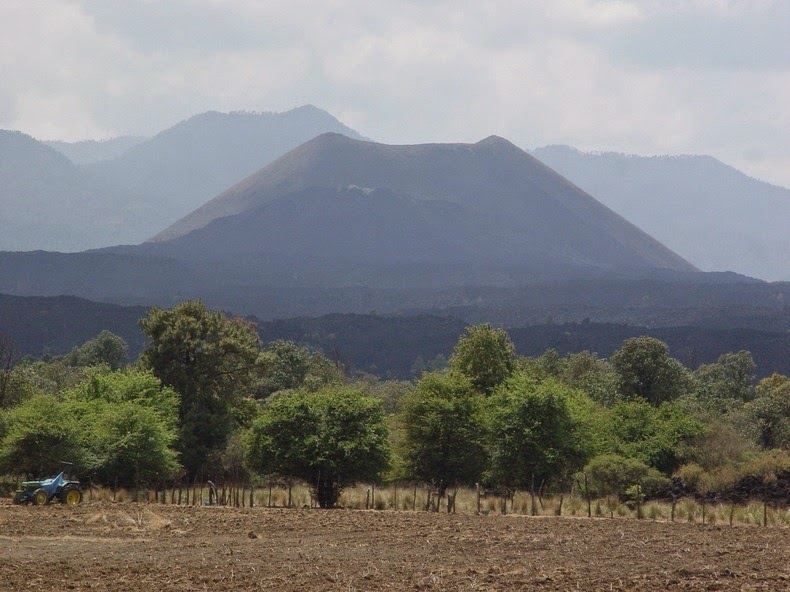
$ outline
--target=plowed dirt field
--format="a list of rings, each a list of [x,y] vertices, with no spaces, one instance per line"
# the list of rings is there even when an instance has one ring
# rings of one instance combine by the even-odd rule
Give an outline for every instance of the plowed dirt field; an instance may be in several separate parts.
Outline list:
[[[489,516],[338,510],[241,509],[124,504],[90,503],[73,508],[60,506],[28,507],[0,505],[0,589],[4,592],[65,590],[166,591],[280,590],[284,591],[423,590],[655,591],[682,590],[790,590],[790,527],[716,526],[615,519],[534,518],[519,516]]]

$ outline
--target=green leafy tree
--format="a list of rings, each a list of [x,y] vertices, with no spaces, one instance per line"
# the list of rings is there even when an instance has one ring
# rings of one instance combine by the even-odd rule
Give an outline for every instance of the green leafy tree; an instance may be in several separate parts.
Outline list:
[[[745,405],[739,423],[743,431],[747,434],[763,449],[781,449],[790,450],[790,378],[774,372],[770,377],[762,379],[756,386],[757,398]]]
[[[66,357],[67,363],[72,366],[93,366],[103,364],[114,370],[120,368],[127,359],[128,347],[125,341],[119,336],[105,330],[83,345],[73,349]]]
[[[156,482],[172,477],[179,472],[178,454],[173,445],[177,436],[176,430],[170,427],[156,410],[133,402],[125,402],[118,404],[101,404],[94,415],[95,419],[86,429],[85,434],[91,436],[86,445],[90,451],[92,467],[97,478],[104,483],[112,483],[115,479],[120,484],[127,485]]]
[[[74,367],[67,364],[63,358],[46,360],[27,359],[20,361],[14,368],[12,374],[17,386],[21,391],[17,396],[19,401],[32,394],[43,393],[58,395],[80,383],[86,377],[89,367]]]
[[[543,368],[546,376],[557,378],[562,374],[566,366],[566,362],[554,348],[548,348],[536,360],[539,365]]]
[[[245,438],[247,465],[256,473],[300,479],[310,484],[321,507],[330,508],[336,505],[343,488],[359,481],[376,481],[387,468],[390,460],[390,448],[387,429],[381,401],[365,394],[362,390],[348,386],[329,388],[313,392],[304,391],[273,397],[261,415],[254,420]]]
[[[579,423],[573,416],[570,406],[571,389],[551,378],[540,381],[517,374],[494,391],[488,402],[488,429],[491,440],[491,476],[496,483],[524,489],[530,487],[533,481],[563,481],[571,471],[581,468],[584,458],[579,433]]]
[[[20,363],[11,370],[5,377],[5,386],[4,407],[11,408],[15,406],[37,394],[42,394],[43,392],[35,383],[34,379],[32,378],[29,365],[24,363]]]
[[[343,369],[320,353],[284,340],[275,340],[258,357],[256,364],[256,378],[254,388],[255,398],[265,398],[279,391],[300,389],[313,390],[330,385],[338,385],[344,383]]]
[[[736,353],[726,353],[720,356],[715,363],[700,366],[694,373],[694,377],[698,384],[695,395],[696,399],[703,408],[721,414],[738,408],[755,397],[755,390],[753,385],[756,367],[750,352],[743,350]]]
[[[178,414],[180,402],[178,393],[172,388],[164,386],[151,370],[144,370],[129,368],[113,371],[100,367],[91,369],[84,380],[63,394],[64,401],[78,403],[86,403],[97,402],[111,404],[134,403],[151,409],[156,412],[169,427],[178,428]]]
[[[220,469],[219,457],[234,426],[232,410],[234,400],[249,393],[253,380],[253,369],[260,350],[260,341],[252,325],[241,319],[229,319],[220,313],[207,310],[201,302],[187,301],[169,310],[154,308],[140,324],[150,342],[141,357],[141,363],[152,370],[162,383],[173,388],[180,396],[179,419],[180,423],[179,446],[182,462],[190,475],[206,474]]]
[[[311,353],[307,348],[298,346],[290,341],[278,340],[271,343],[258,357],[256,362],[258,378],[255,390],[257,398],[265,398],[278,391],[298,388],[303,384],[309,370]]]
[[[512,374],[515,368],[515,348],[507,333],[501,329],[493,329],[488,323],[474,326],[467,327],[454,348],[449,364],[451,369],[466,376],[477,390],[485,395],[489,394]]]
[[[612,405],[620,399],[619,392],[619,381],[617,373],[607,361],[599,359],[596,354],[586,351],[569,355],[560,376],[560,380],[565,384],[586,393],[593,400],[608,406]]]
[[[588,459],[594,456],[611,452],[613,448],[612,443],[612,417],[611,410],[601,403],[593,399],[580,389],[570,387],[564,384],[564,398],[573,424],[577,450],[579,454],[575,462],[579,467]]]
[[[689,448],[695,439],[703,435],[706,430],[705,425],[692,416],[686,406],[676,402],[666,402],[657,407],[644,400],[618,402],[612,409],[612,431],[614,442],[614,452],[628,458],[634,458],[668,475],[678,468],[690,453]]]
[[[311,352],[308,371],[301,388],[308,390],[317,390],[325,387],[334,386],[340,386],[346,383],[346,371],[344,366],[340,362],[329,358],[320,352]]]
[[[449,362],[445,355],[440,353],[433,358],[427,361],[427,362],[420,356],[415,360],[411,368],[412,375],[416,376],[420,376],[425,372],[432,372],[443,371],[449,367]]]
[[[0,470],[12,474],[24,474],[36,477],[48,476],[57,469],[60,461],[67,460],[74,462],[77,467],[83,466],[84,455],[81,447],[79,426],[65,404],[61,403],[54,395],[41,394],[32,397],[19,405],[5,412],[4,422],[5,426],[3,438],[0,442]]]
[[[130,485],[170,478],[180,470],[174,445],[177,437],[179,396],[172,388],[164,387],[152,372],[128,368],[120,371],[109,371],[102,366],[91,370],[85,380],[64,394],[64,399],[70,412],[80,427],[80,441],[85,454],[85,466],[100,482]]]
[[[472,386],[467,378],[453,373],[432,373],[423,375],[414,390],[403,398],[400,419],[403,437],[401,452],[407,478],[434,484],[438,489],[439,497],[444,497],[447,487],[478,482],[487,464],[487,455],[485,445],[484,398]]]
[[[221,456],[221,460],[224,473],[223,478],[233,483],[239,483],[248,481],[250,476],[249,470],[245,461],[245,448],[243,436],[243,432],[238,431],[231,435]]]
[[[669,356],[669,348],[663,341],[649,337],[628,338],[613,355],[610,360],[613,367],[618,374],[621,394],[628,399],[643,398],[655,405],[677,398],[691,390],[691,381],[688,371],[676,360]]]
[[[17,402],[17,398],[13,385],[13,369],[19,359],[19,355],[11,339],[0,332],[0,409],[9,407]]]
[[[380,381],[376,380],[367,385],[367,390],[370,395],[379,399],[383,402],[384,408],[386,414],[395,414],[399,412],[406,396],[414,390],[414,384],[409,381],[400,381],[392,380]]]

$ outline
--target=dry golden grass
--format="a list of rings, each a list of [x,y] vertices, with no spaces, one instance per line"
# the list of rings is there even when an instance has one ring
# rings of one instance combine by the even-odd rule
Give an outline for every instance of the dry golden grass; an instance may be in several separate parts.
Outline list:
[[[119,527],[155,530],[171,527],[167,522],[150,509],[129,513],[120,509],[137,498],[141,504],[161,504],[162,492],[151,490],[132,491],[124,489],[113,491],[108,488],[95,487],[83,497],[86,502],[118,504],[118,511],[103,511],[90,515],[88,523],[104,522]],[[430,490],[421,486],[391,484],[384,486],[360,485],[344,489],[338,504],[345,509],[375,510],[426,511]],[[709,504],[705,506],[704,523],[728,525],[732,514],[733,524],[763,524],[764,517],[768,525],[790,525],[790,507],[767,507],[764,514],[763,504],[755,502],[747,505]],[[535,516],[588,517],[587,501],[583,496],[564,494],[561,499],[559,495],[534,496]],[[533,515],[533,500],[528,492],[517,492],[512,499],[505,500],[495,497],[481,497],[479,509],[483,514],[506,514]],[[610,496],[590,501],[590,513],[594,517],[637,518],[636,508]],[[255,486],[253,498],[253,506],[285,508],[289,506],[289,491],[286,486]],[[678,522],[703,523],[702,505],[694,499],[680,499],[676,504],[674,520]],[[476,491],[470,488],[462,488],[457,491],[455,512],[461,514],[476,514],[479,508]],[[659,501],[649,501],[642,505],[642,516],[644,520],[671,521],[671,504]],[[290,489],[290,508],[312,508],[318,505],[305,484],[293,484]],[[181,490],[181,506],[200,506],[208,504],[208,486],[196,486]],[[249,507],[250,490],[249,485],[238,492],[239,506]],[[166,506],[178,501],[178,490],[168,489],[165,493]],[[229,487],[225,495],[227,507],[234,505],[236,495],[231,496]],[[440,500],[439,511],[446,512],[447,498]]]

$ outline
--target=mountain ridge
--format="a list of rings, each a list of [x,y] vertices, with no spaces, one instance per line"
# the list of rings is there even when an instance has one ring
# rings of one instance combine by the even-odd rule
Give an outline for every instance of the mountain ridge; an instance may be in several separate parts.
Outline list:
[[[568,146],[552,145],[533,150],[532,154],[565,176],[574,183],[681,255],[708,271],[729,270],[770,280],[790,280],[790,189],[760,181],[710,156],[700,155],[639,156],[612,152],[585,152]]]
[[[208,111],[195,115],[160,132],[150,139],[133,147],[117,158],[84,167],[91,173],[117,186],[129,187],[136,193],[166,197],[159,206],[164,220],[177,219],[179,213],[183,215],[289,150],[327,130],[340,130],[352,136],[361,137],[358,133],[344,125],[328,113],[312,106],[304,106],[281,113],[222,112]],[[164,169],[161,163],[168,163]]]
[[[0,235],[0,250],[22,251],[40,248],[43,241],[50,250],[74,251],[93,247],[102,242],[107,243],[123,228],[123,217],[129,213],[123,202],[127,201],[127,195],[89,177],[63,154],[22,132],[0,130],[0,196],[2,203],[0,210],[0,221],[2,228]],[[91,218],[86,219],[86,212],[90,212]]]
[[[0,237],[0,248],[14,251],[39,249],[71,252],[114,245],[138,243],[175,221],[238,180],[295,146],[327,130],[337,130],[362,138],[359,134],[326,112],[312,106],[305,106],[280,114],[233,113],[207,112],[185,120],[147,140],[126,149],[114,158],[76,165],[63,153],[86,146],[78,143],[60,151],[21,132],[6,132],[0,136],[0,198],[4,207],[0,214],[4,231]],[[112,146],[100,142],[86,145],[103,150]]]
[[[141,136],[123,135],[101,140],[85,140],[70,142],[55,140],[41,142],[65,155],[74,165],[83,165],[111,159],[120,156],[134,146],[150,138]]]

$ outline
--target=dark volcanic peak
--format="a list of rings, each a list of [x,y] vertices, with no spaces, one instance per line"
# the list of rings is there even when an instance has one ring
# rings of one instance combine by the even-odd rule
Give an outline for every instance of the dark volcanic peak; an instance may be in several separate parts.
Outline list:
[[[497,135],[492,135],[479,141],[474,145],[479,146],[489,146],[507,148],[511,147],[517,150],[521,150],[508,140]]]
[[[274,256],[298,261],[322,259],[351,262],[419,263],[445,262],[478,264],[506,261],[512,265],[525,257],[528,241],[520,244],[511,237],[500,236],[496,228],[481,224],[474,212],[462,205],[442,200],[421,200],[383,188],[367,188],[352,185],[346,188],[313,187],[265,203],[241,214],[217,219],[200,229],[164,243],[150,243],[153,252],[203,261],[232,260],[257,255]]]
[[[325,133],[302,145],[226,191],[154,238],[146,249],[190,260],[194,251],[225,253],[231,244],[243,247],[247,255],[254,253],[270,255],[287,250],[287,244],[276,244],[275,236],[291,237],[290,252],[344,263],[401,260],[429,262],[434,264],[467,262],[539,271],[561,268],[617,271],[652,268],[692,271],[694,267],[591,198],[530,155],[504,139],[493,136],[475,144],[388,145],[352,139],[339,134]],[[362,193],[350,190],[355,187],[367,190]]]

